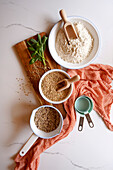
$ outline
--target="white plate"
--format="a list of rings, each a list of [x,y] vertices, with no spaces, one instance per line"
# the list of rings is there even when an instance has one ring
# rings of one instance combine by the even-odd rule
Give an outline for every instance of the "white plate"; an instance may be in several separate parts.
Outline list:
[[[82,68],[88,65],[97,57],[100,45],[100,37],[97,29],[92,22],[82,17],[74,16],[70,16],[72,17],[68,17],[68,21],[73,22],[71,23],[77,22],[79,21],[83,23],[84,25],[89,31],[93,37],[94,39],[94,43],[93,48],[89,56],[84,60],[80,63],[75,64],[69,63],[68,63],[60,58],[57,53],[55,47],[55,42],[57,33],[62,26],[63,24],[62,25],[62,20],[61,20],[54,25],[49,35],[48,43],[49,49],[50,52],[53,58],[57,63],[66,68],[73,69],[77,69]]]

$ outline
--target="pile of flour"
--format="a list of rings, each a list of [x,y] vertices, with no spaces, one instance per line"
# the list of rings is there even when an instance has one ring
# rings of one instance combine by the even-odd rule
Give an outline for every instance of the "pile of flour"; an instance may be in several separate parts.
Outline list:
[[[68,43],[64,33],[64,30],[61,28],[58,32],[56,39],[55,47],[58,54],[63,60],[69,63],[73,63],[73,64],[82,62],[84,59],[88,57],[92,49],[93,45],[93,38],[89,32],[84,25],[80,22],[76,23],[74,23],[74,26],[77,32],[78,36],[78,38],[76,39],[71,39],[70,44],[70,46]]]

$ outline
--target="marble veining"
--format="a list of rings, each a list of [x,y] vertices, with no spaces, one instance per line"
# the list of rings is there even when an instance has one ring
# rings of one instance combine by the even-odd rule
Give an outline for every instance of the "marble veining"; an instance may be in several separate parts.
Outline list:
[[[28,99],[22,91],[18,93],[19,88],[15,79],[17,75],[20,77],[24,77],[25,75],[20,66],[20,62],[18,62],[15,52],[11,49],[15,42],[17,43],[25,38],[33,35],[38,33],[43,30],[49,32],[53,25],[60,19],[59,10],[63,7],[66,11],[68,16],[75,15],[80,15],[92,21],[97,27],[101,35],[102,44],[101,48],[100,57],[97,57],[94,63],[98,63],[107,64],[113,66],[113,44],[112,46],[113,34],[112,32],[113,24],[112,20],[113,16],[113,1],[109,0],[109,2],[105,0],[101,1],[96,0],[94,1],[86,0],[85,2],[72,0],[70,8],[70,0],[67,0],[65,4],[63,0],[52,1],[54,0],[41,0],[43,1],[35,0],[0,0],[0,49],[1,55],[0,76],[1,80],[0,87],[0,106],[1,110],[0,129],[0,170],[14,170],[14,160],[15,156],[20,150],[24,143],[30,135],[31,131],[28,124],[29,115],[31,114],[31,110],[37,106],[36,96],[32,95],[28,95]],[[108,131],[100,118],[95,114],[91,114],[95,124],[95,128],[93,130],[88,128],[88,125],[84,126],[84,130],[81,134],[77,131],[78,119],[74,129],[69,137],[59,142],[57,147],[52,147],[43,153],[42,152],[42,157],[44,157],[40,163],[38,170],[53,170],[48,167],[54,167],[54,170],[113,170],[113,132]],[[56,158],[50,163],[53,165],[49,165],[48,159],[52,158]],[[59,161],[59,165],[55,166],[57,158],[64,161]],[[62,152],[66,147],[66,152]],[[81,150],[83,155],[80,155]],[[69,153],[69,155],[65,153]],[[78,157],[75,155],[79,155]],[[45,166],[45,162],[47,163]]]
[[[69,161],[73,166],[79,168],[83,170],[101,170],[105,167],[102,166],[96,167],[88,167],[90,168],[86,167],[85,167],[76,163],[75,164],[72,160],[62,153],[58,152],[48,152],[46,151],[43,153],[47,154],[56,155],[60,155],[64,157],[65,157],[65,159]]]
[[[1,26],[0,28],[3,28],[8,29],[8,28],[16,26],[25,28],[26,29],[30,30],[34,32],[39,33],[40,31],[28,26],[22,25],[24,24],[17,23],[13,23],[5,26]]]
[[[65,159],[69,161],[73,166],[79,168],[83,170],[92,170],[96,169],[97,170],[103,168],[101,167],[90,167],[88,168],[78,164],[74,163],[72,160],[62,153],[58,152],[48,152],[46,151],[43,153],[47,154],[56,155],[60,155],[64,157],[65,157]]]
[[[24,145],[24,143],[18,142],[13,142],[15,143],[11,143],[4,146],[6,147],[10,147],[14,145]]]
[[[6,1],[0,2],[1,5],[5,5],[9,6],[9,5],[13,7],[13,6],[16,7],[18,6],[20,9],[23,9],[28,12],[29,11],[31,13],[29,9],[19,4],[17,0],[17,2],[15,1],[8,1],[4,0]]]

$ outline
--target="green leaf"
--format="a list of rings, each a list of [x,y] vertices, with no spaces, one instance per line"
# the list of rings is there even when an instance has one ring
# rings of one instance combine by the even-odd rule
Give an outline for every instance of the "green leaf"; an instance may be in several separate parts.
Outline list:
[[[36,50],[32,47],[28,47],[28,48],[30,51],[34,51]]]
[[[43,52],[43,45],[40,45],[38,48],[39,51]]]
[[[31,54],[31,58],[32,57],[36,55],[36,52],[35,52]]]
[[[43,62],[44,66],[46,66],[46,60],[44,54],[44,53],[46,46],[47,37],[45,36],[44,35],[41,40],[41,37],[38,33],[38,40],[36,41],[35,39],[31,39],[29,43],[28,41],[28,45],[31,46],[27,48],[31,51],[32,51],[31,57],[32,57],[29,63],[32,64],[36,62],[38,60],[42,62]],[[33,43],[30,43],[31,42]]]
[[[29,40],[34,43],[34,44],[39,43],[34,39]]]
[[[28,40],[27,43],[29,46],[32,46],[30,42]]]
[[[37,60],[42,61],[42,59],[37,53],[36,56],[31,59],[29,63],[30,64],[32,64],[36,62]]]
[[[42,44],[41,39],[40,33],[39,35],[38,33],[38,38],[39,44]]]
[[[37,55],[42,58],[42,51],[38,51]]]
[[[39,50],[38,49],[40,45],[38,41],[37,43],[33,44],[32,45],[35,50]]]
[[[32,58],[29,63],[30,64],[31,64],[35,63],[36,59],[34,58]]]
[[[42,57],[41,57],[37,54],[36,56],[39,61],[42,61]]]
[[[40,46],[39,42],[37,42],[36,47],[39,47]]]
[[[46,38],[45,34],[42,38],[42,43],[45,44],[48,38],[47,36]]]

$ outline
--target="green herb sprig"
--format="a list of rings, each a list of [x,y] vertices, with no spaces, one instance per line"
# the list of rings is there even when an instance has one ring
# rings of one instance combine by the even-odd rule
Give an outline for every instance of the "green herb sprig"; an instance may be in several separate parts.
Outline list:
[[[28,48],[31,52],[32,50],[31,57],[32,57],[29,63],[29,64],[33,64],[34,63],[38,60],[43,62],[43,63],[46,68],[46,60],[44,56],[44,52],[46,47],[47,38],[48,39],[45,35],[41,38],[41,37],[38,33],[38,37],[37,40],[33,39],[32,38],[29,42],[28,40],[27,43],[29,46]]]

